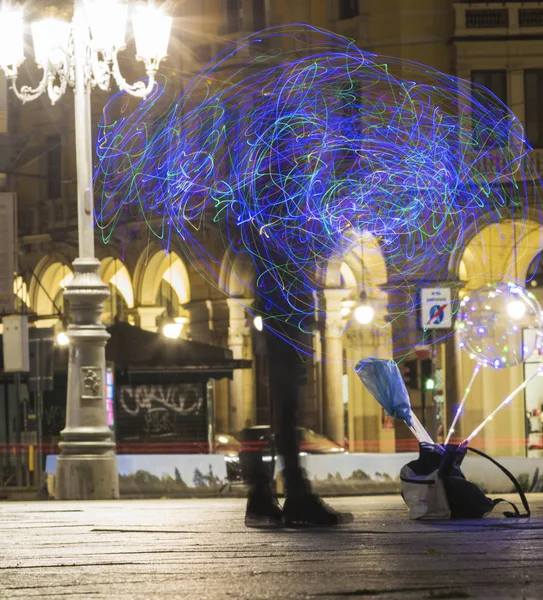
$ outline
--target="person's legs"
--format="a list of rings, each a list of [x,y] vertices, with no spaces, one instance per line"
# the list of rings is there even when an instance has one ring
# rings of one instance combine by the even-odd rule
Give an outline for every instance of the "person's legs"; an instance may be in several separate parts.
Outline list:
[[[291,391],[284,389],[282,394],[277,398],[274,427],[277,451],[282,460],[282,472],[285,488],[285,495],[306,493],[311,491],[311,487],[300,464],[299,451],[300,453],[299,434],[297,423],[297,397]]]
[[[341,514],[324,503],[313,491],[300,462],[300,432],[297,425],[298,393],[297,395],[298,356],[292,347],[276,337],[270,346],[274,347],[275,353],[271,354],[270,375],[274,377],[275,390],[274,403],[274,427],[278,454],[282,457],[283,467],[282,472],[286,498],[283,509],[283,523],[287,526],[325,526],[336,525],[352,520],[352,515]]]
[[[244,482],[249,486],[245,523],[249,527],[270,527],[282,525],[282,512],[273,489],[273,474],[269,463],[263,461],[264,451],[272,457],[273,449],[264,442],[256,441],[250,436],[251,430],[245,429],[241,433],[242,450],[239,454],[240,466]]]
[[[262,334],[267,348],[270,389],[270,424],[274,433],[278,453],[282,458],[286,500],[282,512],[282,522],[287,526],[329,526],[352,520],[352,515],[341,515],[321,501],[317,495],[312,493],[311,486],[300,464],[299,451],[299,431],[297,427],[297,406],[299,390],[299,371],[301,364],[300,358],[295,348],[273,332],[266,328]],[[272,473],[267,470],[262,459],[262,454],[247,447],[240,460],[245,470],[244,476],[249,486],[248,502],[245,523],[250,526],[268,526],[272,523],[276,525],[281,510],[278,505],[272,486]],[[293,339],[298,334],[295,326],[290,326]],[[311,306],[311,301],[307,301],[306,306]],[[271,290],[275,286],[272,280]]]
[[[331,526],[352,521],[352,515],[339,513],[323,502],[318,495],[314,494],[310,483],[300,463],[299,452],[299,430],[297,426],[297,409],[296,396],[284,394],[282,402],[278,403],[277,441],[278,451],[283,461],[283,469],[282,473],[285,487],[285,502],[283,508],[283,525],[288,526]]]

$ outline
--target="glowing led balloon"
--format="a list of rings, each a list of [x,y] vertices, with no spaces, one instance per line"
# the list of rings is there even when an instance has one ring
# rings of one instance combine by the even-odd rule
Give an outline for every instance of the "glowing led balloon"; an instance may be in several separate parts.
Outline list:
[[[534,295],[524,288],[513,283],[500,283],[487,285],[466,295],[462,300],[456,322],[456,330],[458,334],[460,347],[469,352],[471,358],[484,365],[498,369],[520,364],[542,344],[543,322],[541,308]],[[530,336],[531,342],[524,341],[523,330],[534,330],[536,335]]]
[[[517,300],[511,300],[507,305],[507,312],[510,317],[515,321],[522,319],[525,315],[527,310],[526,305],[523,301]]]

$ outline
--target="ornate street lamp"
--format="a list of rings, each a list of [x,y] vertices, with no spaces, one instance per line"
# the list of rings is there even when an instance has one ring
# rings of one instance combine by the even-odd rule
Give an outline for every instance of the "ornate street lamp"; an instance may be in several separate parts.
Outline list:
[[[46,93],[54,105],[70,87],[74,88],[77,176],[78,234],[79,257],[73,262],[75,277],[66,287],[65,294],[70,303],[72,322],[68,328],[69,358],[66,428],[62,431],[56,478],[56,498],[61,499],[109,499],[118,497],[118,476],[114,442],[108,425],[105,392],[105,346],[109,335],[101,321],[104,300],[109,296],[108,286],[102,282],[98,274],[99,264],[94,251],[92,172],[93,160],[90,95],[93,86],[108,91],[112,77],[122,91],[143,99],[152,91],[160,62],[166,55],[172,20],[152,5],[142,5],[135,10],[132,18],[138,59],[144,63],[149,83],[140,82],[130,85],[120,74],[117,53],[125,48],[127,4],[119,0],[75,0],[72,24],[53,19],[47,19],[31,24],[36,64],[44,73],[37,88],[16,85],[19,65],[24,61],[23,12],[19,7],[4,7],[0,12],[0,64],[16,96],[25,103]]]

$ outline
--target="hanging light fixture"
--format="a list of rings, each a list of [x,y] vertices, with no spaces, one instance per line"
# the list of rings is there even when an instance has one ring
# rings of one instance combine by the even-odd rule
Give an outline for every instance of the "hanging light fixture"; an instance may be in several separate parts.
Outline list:
[[[67,320],[65,316],[61,320],[62,325],[62,329],[57,333],[56,338],[56,342],[59,347],[65,347],[69,345],[70,341],[69,337],[67,333]]]
[[[66,332],[65,331],[61,331],[57,334],[56,339],[58,346],[59,346],[63,347],[68,345],[70,341],[68,336]]]
[[[173,300],[173,294],[174,290],[173,285],[173,258],[171,250],[170,253],[169,280],[168,282],[170,287],[169,302],[167,302],[167,307],[166,316],[162,321],[161,331],[164,336],[169,339],[179,339],[180,336],[184,327],[189,321],[188,317],[178,316],[174,317]],[[161,299],[162,297],[162,290],[161,292]]]
[[[365,303],[365,299],[361,299],[362,304],[361,304],[355,309],[354,314],[355,319],[361,324],[365,325],[371,323],[374,317],[374,310],[369,304]]]
[[[363,257],[364,253],[363,232],[361,238],[361,259],[362,281],[362,289],[359,302],[354,311],[354,317],[359,324],[366,325],[372,322],[375,312],[368,299],[365,284],[365,269]]]

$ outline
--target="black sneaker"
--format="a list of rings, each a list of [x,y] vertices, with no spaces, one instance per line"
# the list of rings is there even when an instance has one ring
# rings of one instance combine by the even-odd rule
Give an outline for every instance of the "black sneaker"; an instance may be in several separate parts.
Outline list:
[[[254,491],[256,492],[249,492],[248,497],[245,519],[245,526],[255,528],[273,528],[282,526],[282,520],[283,512],[279,504],[276,496],[271,492]]]
[[[352,522],[354,520],[352,513],[341,513],[335,510],[325,503],[317,494],[310,493],[299,495],[291,495],[286,498],[283,509],[283,524],[287,527],[324,527],[335,526]]]

